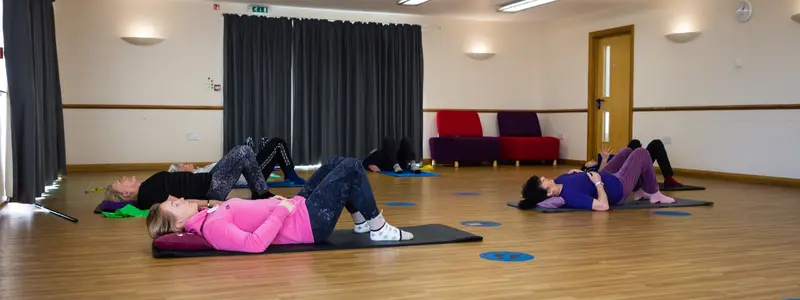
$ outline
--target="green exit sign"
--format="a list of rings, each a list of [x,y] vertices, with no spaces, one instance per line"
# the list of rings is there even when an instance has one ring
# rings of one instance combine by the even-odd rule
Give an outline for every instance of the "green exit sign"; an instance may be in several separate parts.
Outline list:
[[[258,5],[249,5],[248,8],[249,8],[249,12],[254,13],[261,13],[265,14],[269,12],[269,10],[268,6]]]

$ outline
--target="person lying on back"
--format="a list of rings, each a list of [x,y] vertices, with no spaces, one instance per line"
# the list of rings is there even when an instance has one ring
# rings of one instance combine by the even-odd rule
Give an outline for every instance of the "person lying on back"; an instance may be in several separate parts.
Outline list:
[[[251,199],[263,199],[275,196],[268,191],[268,186],[251,147],[242,145],[232,148],[218,163],[213,171],[208,173],[175,172],[161,171],[141,182],[137,180],[135,176],[124,176],[108,185],[105,190],[105,200],[121,202],[126,201],[134,201],[134,206],[140,209],[149,209],[153,204],[166,202],[170,197],[203,200],[207,200],[207,205],[211,200],[224,201],[237,182],[240,175],[244,175],[247,181],[252,194]]]
[[[151,207],[146,221],[149,234],[154,240],[162,235],[177,232],[188,232],[201,236],[217,250],[257,253],[265,251],[272,244],[299,244],[322,243],[333,233],[339,218],[345,208],[354,220],[354,233],[369,233],[369,238],[374,241],[402,241],[414,239],[414,234],[393,226],[386,221],[377,206],[373,192],[360,161],[352,158],[334,157],[311,176],[295,197],[289,199],[278,196],[263,200],[232,199],[219,206],[204,207],[183,199],[171,199]]]
[[[523,199],[519,204],[519,209],[531,209],[538,205],[550,208],[557,208],[562,207],[600,211],[607,211],[611,206],[623,204],[628,196],[640,180],[642,185],[641,189],[634,192],[634,200],[649,199],[651,203],[675,203],[674,199],[662,194],[659,190],[650,156],[647,150],[640,148],[635,150],[628,148],[623,148],[609,162],[602,172],[586,172],[579,170],[573,170],[558,177],[554,180],[543,177],[531,176],[523,187],[522,193]]]

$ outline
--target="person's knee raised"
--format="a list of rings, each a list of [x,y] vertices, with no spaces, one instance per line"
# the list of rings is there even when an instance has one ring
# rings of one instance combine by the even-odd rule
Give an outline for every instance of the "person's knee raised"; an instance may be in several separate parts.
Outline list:
[[[337,165],[341,163],[344,158],[340,156],[334,156],[330,158],[326,164],[331,165]]]
[[[638,139],[634,139],[630,141],[628,145],[628,148],[634,149],[641,148],[642,144],[641,143]]]
[[[357,159],[351,158],[344,158],[344,159],[341,163],[346,166],[351,168],[358,169],[363,169],[363,167],[361,161]]]
[[[254,151],[249,146],[243,145],[238,145],[233,148],[233,152],[234,151],[238,153],[244,154]]]
[[[663,147],[663,142],[659,139],[655,139],[651,141],[649,146],[654,146]]]
[[[645,156],[649,158],[650,156],[649,151],[646,149],[642,148],[638,148],[632,151],[631,156]]]

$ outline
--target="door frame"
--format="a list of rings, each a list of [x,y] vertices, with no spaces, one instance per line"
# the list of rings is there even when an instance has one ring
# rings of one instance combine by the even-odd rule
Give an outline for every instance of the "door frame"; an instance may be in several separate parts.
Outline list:
[[[594,143],[596,139],[596,125],[598,116],[597,113],[595,96],[597,75],[597,57],[596,52],[599,48],[598,46],[599,40],[608,37],[629,34],[631,38],[630,48],[631,60],[630,65],[631,79],[629,93],[630,102],[628,106],[629,110],[628,139],[629,141],[632,137],[633,107],[634,72],[634,61],[635,63],[634,46],[634,25],[629,25],[602,30],[589,33],[588,72],[588,99],[587,150],[586,155],[588,160],[594,159],[596,150]]]

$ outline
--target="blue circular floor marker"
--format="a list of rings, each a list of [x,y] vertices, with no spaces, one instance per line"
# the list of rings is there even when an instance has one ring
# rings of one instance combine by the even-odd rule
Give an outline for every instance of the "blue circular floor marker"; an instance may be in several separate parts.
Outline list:
[[[534,256],[526,253],[518,252],[495,251],[493,252],[487,252],[480,254],[480,257],[487,260],[506,262],[520,262],[532,260],[534,259]]]
[[[480,195],[479,193],[471,192],[454,192],[453,195],[456,196],[476,196]]]
[[[461,222],[461,224],[466,226],[483,227],[496,227],[501,225],[501,223],[489,221],[463,221],[465,222]]]
[[[656,215],[671,216],[676,216],[680,217],[691,216],[691,214],[686,212],[670,211],[657,211],[652,213]]]
[[[390,202],[383,204],[387,206],[398,207],[407,207],[416,206],[416,204],[408,202]]]

